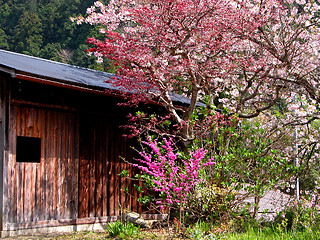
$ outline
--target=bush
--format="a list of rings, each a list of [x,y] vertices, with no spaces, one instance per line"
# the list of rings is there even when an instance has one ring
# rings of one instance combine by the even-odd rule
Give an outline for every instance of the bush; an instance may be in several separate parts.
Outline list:
[[[125,225],[120,221],[118,220],[119,221],[109,223],[107,226],[106,232],[109,234],[109,237],[118,237],[119,239],[123,239],[134,238],[132,237],[138,238],[140,233],[140,227],[135,226],[132,222],[131,224],[130,222]]]
[[[191,239],[212,239],[216,239],[213,233],[210,232],[211,228],[211,227],[207,222],[201,221],[199,221],[194,224],[194,225],[189,227],[187,230],[188,237]]]
[[[292,230],[295,231],[300,231],[300,232],[308,230],[309,231],[314,231],[319,230],[320,222],[320,215],[319,211],[316,207],[312,207],[308,206],[308,204],[304,202],[296,204],[298,203],[293,204],[287,208],[283,211],[279,213],[275,219],[274,223],[278,228],[282,228],[288,231]]]

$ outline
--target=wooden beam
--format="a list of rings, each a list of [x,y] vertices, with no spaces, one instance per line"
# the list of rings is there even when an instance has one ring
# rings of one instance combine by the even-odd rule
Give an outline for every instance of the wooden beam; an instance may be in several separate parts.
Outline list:
[[[3,73],[0,77],[0,230],[2,230],[8,219],[7,212],[7,202],[8,182],[7,178],[8,168],[7,164],[8,160],[8,138],[9,130],[8,126],[9,122],[9,98],[10,94],[8,85],[8,81],[9,75]]]
[[[33,102],[29,101],[19,100],[12,99],[11,104],[17,106],[31,107],[34,108],[47,109],[51,110],[51,109],[55,110],[59,110],[67,112],[73,112],[78,113],[79,111],[78,109],[66,106],[63,106],[51,104],[46,104]]]
[[[0,104],[0,229],[2,232],[3,218],[3,195],[3,176],[3,169],[4,151],[4,128],[3,111],[1,101]]]

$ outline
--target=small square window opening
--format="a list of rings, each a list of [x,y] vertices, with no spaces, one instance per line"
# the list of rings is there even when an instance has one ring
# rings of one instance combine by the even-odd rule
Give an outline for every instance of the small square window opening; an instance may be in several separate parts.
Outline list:
[[[16,162],[23,162],[36,163],[40,163],[41,155],[41,138],[19,136],[18,136],[17,135],[16,154]]]

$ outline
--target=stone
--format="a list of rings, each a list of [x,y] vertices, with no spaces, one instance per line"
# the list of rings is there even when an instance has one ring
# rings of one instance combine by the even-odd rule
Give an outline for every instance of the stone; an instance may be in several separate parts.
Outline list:
[[[134,224],[135,225],[140,226],[144,228],[150,228],[150,226],[148,224],[143,218],[140,214],[133,212],[125,212],[122,217],[125,222],[130,222]]]

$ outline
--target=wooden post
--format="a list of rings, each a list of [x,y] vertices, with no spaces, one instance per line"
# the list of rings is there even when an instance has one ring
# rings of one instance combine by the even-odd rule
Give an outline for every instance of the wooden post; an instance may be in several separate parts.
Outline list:
[[[4,226],[7,222],[8,217],[6,213],[8,185],[7,175],[8,171],[8,165],[7,167],[8,159],[8,138],[9,130],[8,126],[9,122],[9,103],[8,99],[9,93],[9,89],[7,85],[8,83],[9,75],[5,74],[0,76],[0,231],[4,231]]]
[[[2,231],[3,227],[3,187],[3,169],[4,151],[4,126],[3,121],[4,123],[3,116],[3,109],[2,102],[0,102],[0,231]],[[2,100],[1,97],[3,96],[0,96],[0,101]],[[2,93],[2,92],[0,93],[1,95]]]

